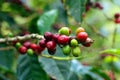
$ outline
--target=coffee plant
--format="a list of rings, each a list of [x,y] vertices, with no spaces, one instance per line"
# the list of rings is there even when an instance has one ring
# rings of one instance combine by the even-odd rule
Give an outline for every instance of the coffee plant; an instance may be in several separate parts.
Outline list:
[[[0,0],[0,80],[120,80],[120,35],[120,1],[118,0]]]

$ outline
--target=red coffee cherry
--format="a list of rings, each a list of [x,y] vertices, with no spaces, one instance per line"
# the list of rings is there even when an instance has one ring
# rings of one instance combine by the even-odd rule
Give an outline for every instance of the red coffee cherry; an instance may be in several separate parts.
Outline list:
[[[77,34],[77,39],[81,42],[85,42],[88,36],[89,35],[85,32],[81,32]]]
[[[48,40],[52,40],[53,34],[50,32],[45,32],[44,35],[45,39]]]
[[[119,24],[120,23],[120,19],[118,19],[120,18],[116,19],[113,21],[117,24]]]
[[[19,51],[21,54],[25,54],[27,52],[27,48],[23,46],[22,45],[19,49]]]
[[[84,43],[82,45],[86,47],[90,47],[93,42],[93,40],[92,39],[88,37]]]
[[[54,40],[57,44],[58,40],[58,37],[61,35],[57,33],[55,34],[53,34],[53,42]]]
[[[65,35],[62,35],[58,37],[58,43],[64,45],[68,43],[69,41],[69,37]]]
[[[27,47],[25,48],[30,48],[31,42],[27,41],[23,43],[23,46]]]
[[[50,50],[54,50],[56,47],[56,43],[53,41],[49,41],[46,43],[46,47]]]
[[[42,46],[37,45],[37,47],[36,51],[35,51],[37,55],[41,54],[41,53],[45,48],[40,47]]]
[[[37,45],[33,43],[30,45],[30,48],[35,51],[37,49]]]
[[[40,47],[45,48],[46,46],[46,41],[47,40],[43,39],[42,40],[41,39],[39,43]]]
[[[120,17],[120,13],[116,13],[114,16],[115,19],[118,19]]]
[[[54,55],[56,51],[56,47],[54,50],[51,50],[47,49],[49,54],[52,55]]]
[[[96,8],[103,9],[103,8],[101,4],[97,2],[95,5]]]

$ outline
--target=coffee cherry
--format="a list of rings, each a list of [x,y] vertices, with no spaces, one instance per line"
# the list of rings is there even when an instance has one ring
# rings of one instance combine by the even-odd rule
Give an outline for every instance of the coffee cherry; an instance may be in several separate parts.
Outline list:
[[[117,12],[114,16],[115,19],[118,19],[120,16],[119,12],[118,14]]]
[[[64,55],[69,55],[71,51],[71,49],[69,45],[64,45],[66,46],[63,46],[62,50]]]
[[[58,38],[60,35],[56,33],[57,34],[53,34],[53,42],[54,40],[57,44],[58,41]]]
[[[50,50],[54,50],[56,47],[56,43],[53,41],[49,41],[46,43],[46,47]]]
[[[85,29],[81,27],[80,27],[76,29],[76,35],[81,32],[85,32]]]
[[[43,48],[47,47],[46,46],[46,41],[47,40],[44,39],[40,40],[39,45]]]
[[[85,42],[86,38],[87,40],[88,34],[85,32],[81,32],[77,34],[77,39],[81,42]]]
[[[70,43],[71,47],[72,45],[73,47],[78,46],[78,41],[76,39],[72,39]]]
[[[23,46],[27,47],[25,48],[30,48],[31,42],[27,41],[23,43]]]
[[[19,49],[19,51],[21,54],[25,54],[27,52],[27,48],[23,46],[22,45]]]
[[[8,37],[13,37],[13,33],[9,32],[11,33],[8,33]]]
[[[120,24],[120,19],[118,18],[117,20],[116,18],[114,22],[117,24]]]
[[[44,35],[45,39],[49,41],[50,40],[52,40],[53,34],[50,32],[45,32]]]
[[[67,37],[70,33],[70,29],[67,27],[63,27],[58,31],[59,33],[59,34],[63,35],[67,35]]]
[[[12,40],[12,45],[15,46],[18,41],[19,40],[14,40],[13,42]]]
[[[80,55],[81,51],[79,45],[78,47],[74,47],[72,51],[72,55],[76,57],[78,57]]]
[[[90,47],[93,41],[92,39],[88,37],[84,43],[81,44],[86,47]]]
[[[96,8],[103,9],[103,8],[100,3],[97,2],[95,5]]]
[[[19,48],[23,45],[19,42],[17,42],[15,45],[16,48]]]
[[[52,55],[54,55],[56,51],[56,47],[54,50],[47,49],[49,54]]]
[[[37,47],[36,51],[35,51],[37,55],[41,54],[41,53],[45,48],[40,47],[42,46],[37,45]]]
[[[102,60],[107,63],[113,62],[116,62],[120,59],[118,57],[109,55],[107,56]]]
[[[34,53],[35,52],[31,49],[28,49],[27,52],[28,55],[33,55]]]
[[[64,45],[68,43],[69,41],[69,37],[65,35],[62,35],[58,37],[58,43]]]
[[[69,39],[69,44],[70,44],[72,39],[76,39],[76,36],[70,36]]]
[[[33,43],[30,45],[30,48],[35,51],[37,49],[37,45]]]

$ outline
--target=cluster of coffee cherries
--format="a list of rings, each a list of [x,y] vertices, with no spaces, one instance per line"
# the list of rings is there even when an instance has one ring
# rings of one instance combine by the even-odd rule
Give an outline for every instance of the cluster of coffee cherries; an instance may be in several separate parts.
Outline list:
[[[97,8],[101,10],[103,9],[102,5],[98,2],[94,3],[93,2],[90,2],[86,3],[85,9],[86,7],[86,12],[90,10],[91,6],[93,8]]]
[[[115,21],[114,19],[114,21],[116,24],[120,24],[120,13],[116,13],[114,16]]]
[[[59,32],[54,34],[50,32],[45,32],[44,34],[44,38],[39,41],[38,44],[32,43],[29,41],[24,42],[23,45],[19,42],[18,41],[15,45],[20,53],[23,54],[28,53],[29,55],[33,55],[34,53],[37,54],[41,54],[42,51],[46,49],[47,49],[47,50],[50,55],[54,55],[56,51],[56,47],[57,45],[60,46],[64,55],[72,55],[76,57],[78,57],[79,56],[81,52],[80,47],[81,44],[86,47],[90,47],[92,42],[93,42],[92,39],[89,38],[87,33],[85,32],[84,28],[80,27],[76,29],[76,35],[74,36],[70,36],[71,32],[71,31],[72,30],[67,27],[63,27],[58,31]]]

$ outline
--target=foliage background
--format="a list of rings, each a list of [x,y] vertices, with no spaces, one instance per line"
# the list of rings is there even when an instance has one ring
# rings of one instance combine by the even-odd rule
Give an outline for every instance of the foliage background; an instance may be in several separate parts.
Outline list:
[[[23,35],[26,33],[37,33],[42,35],[45,31],[50,31],[54,33],[58,31],[59,28],[63,26],[67,26],[71,28],[73,32],[72,36],[73,35],[75,35],[75,29],[81,26],[85,28],[89,35],[94,41],[94,43],[91,47],[87,48],[82,46],[81,47],[82,52],[81,57],[84,57],[80,60],[76,60],[62,61],[52,59],[44,58],[40,56],[38,56],[19,55],[15,48],[6,44],[0,44],[0,80],[55,80],[109,80],[114,80],[113,76],[117,79],[115,80],[120,80],[119,76],[120,68],[120,58],[119,60],[120,54],[120,24],[115,24],[114,19],[114,14],[116,13],[120,13],[120,0],[90,0],[94,3],[98,2],[102,5],[103,9],[101,10],[97,8],[92,7],[89,11],[85,12],[85,4],[90,1],[88,0],[28,0],[0,0],[0,38],[7,37],[8,32],[9,33],[13,33],[15,37],[16,36],[19,35]],[[65,57],[62,53],[60,48],[58,46],[57,50],[57,54],[56,52],[55,56]],[[108,57],[102,58],[101,57],[105,55],[103,54],[107,54]],[[42,53],[47,54],[48,54],[46,50]],[[111,53],[114,57],[110,57]],[[83,17],[83,14],[85,14],[85,17]],[[116,33],[115,31],[116,28]]]

